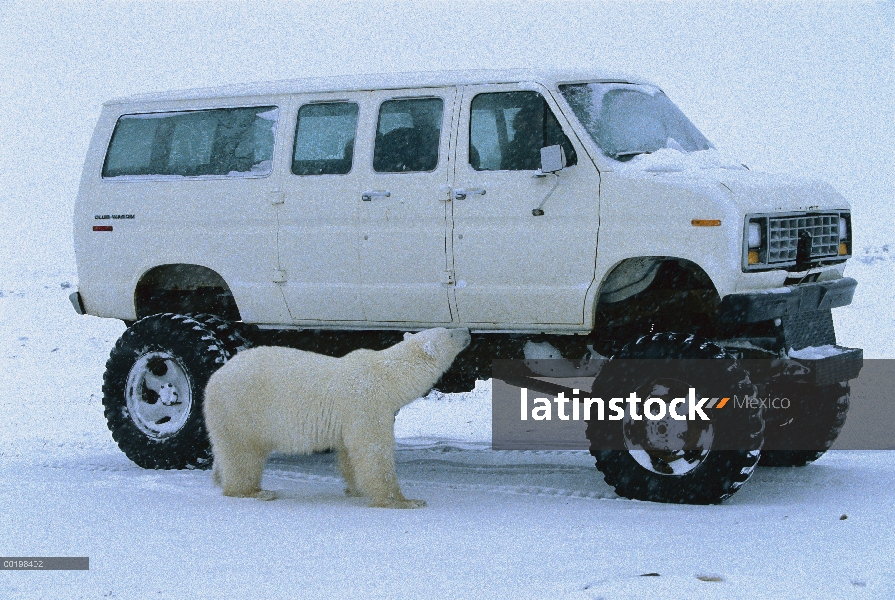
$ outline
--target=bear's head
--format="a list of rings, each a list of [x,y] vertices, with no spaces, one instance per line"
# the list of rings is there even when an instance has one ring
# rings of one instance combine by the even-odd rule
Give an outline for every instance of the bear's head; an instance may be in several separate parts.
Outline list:
[[[405,343],[411,343],[419,347],[425,355],[433,361],[438,372],[443,373],[450,367],[457,355],[465,349],[471,343],[471,336],[468,329],[448,329],[441,327],[421,331],[415,334],[405,333],[404,338]]]

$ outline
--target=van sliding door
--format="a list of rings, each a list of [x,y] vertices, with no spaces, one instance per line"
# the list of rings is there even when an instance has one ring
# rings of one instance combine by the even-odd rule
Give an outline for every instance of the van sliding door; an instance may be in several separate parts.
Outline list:
[[[358,292],[361,273],[358,254],[360,190],[363,185],[366,167],[356,153],[360,122],[369,93],[321,94],[303,98],[295,110],[294,142],[291,148],[291,166],[284,180],[284,192],[278,212],[279,225],[278,242],[281,271],[281,284],[293,321],[301,324],[324,321],[364,321],[364,311]]]
[[[453,171],[450,144],[453,108],[456,92],[454,88],[427,88],[422,90],[391,90],[371,93],[376,116],[372,125],[372,154],[363,166],[366,176],[355,198],[359,209],[360,238],[358,242],[361,282],[359,293],[367,322],[398,322],[423,325],[452,322],[448,291],[450,285],[446,248],[449,173]]]

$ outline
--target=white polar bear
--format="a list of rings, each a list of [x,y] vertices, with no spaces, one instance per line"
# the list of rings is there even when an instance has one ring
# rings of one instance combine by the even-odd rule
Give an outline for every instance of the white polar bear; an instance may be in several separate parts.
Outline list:
[[[469,330],[436,328],[414,334],[406,333],[403,341],[382,351],[357,350],[340,359],[284,347],[256,347],[239,353],[211,376],[205,391],[204,412],[213,454],[213,478],[227,496],[273,499],[275,494],[260,489],[264,461],[272,451],[297,454],[338,449],[338,467],[347,483],[346,493],[351,496],[367,496],[375,507],[414,508],[426,505],[424,500],[408,500],[402,495],[397,478],[394,453],[394,416],[401,407],[426,394],[470,341]]]

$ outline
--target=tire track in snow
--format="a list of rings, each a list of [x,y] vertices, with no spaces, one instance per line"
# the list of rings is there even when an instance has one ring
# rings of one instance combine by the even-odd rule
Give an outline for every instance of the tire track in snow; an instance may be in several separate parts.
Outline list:
[[[397,444],[396,455],[401,483],[407,487],[440,489],[471,493],[590,499],[614,499],[618,497],[603,481],[588,453],[563,451],[493,451],[485,444],[470,444],[434,440],[423,443]],[[79,471],[139,478],[148,474],[160,475],[165,471],[145,471],[120,456],[105,453],[89,444],[63,442],[58,445],[75,454],[65,457],[53,456],[55,448],[49,448],[49,455],[37,466],[58,471]],[[279,480],[341,488],[344,484],[336,469],[334,452],[306,455],[272,455],[267,464],[264,475]],[[10,465],[20,463],[25,456],[3,456]],[[191,478],[187,471],[178,471],[177,474]],[[180,477],[172,477],[172,483]]]
[[[604,492],[586,492],[579,490],[541,486],[509,485],[495,485],[472,483],[444,482],[433,480],[424,480],[401,478],[401,487],[435,487],[459,491],[506,494],[512,495],[579,498],[584,499],[618,499],[618,496],[610,491]],[[265,475],[273,477],[277,479],[299,483],[319,483],[344,486],[344,481],[339,477],[325,476],[268,467],[265,471]]]
[[[590,454],[557,451],[501,453],[483,449],[462,449],[452,446],[443,446],[411,449],[399,446],[396,454],[401,485],[409,487],[433,487],[458,491],[546,497],[562,497],[588,499],[615,499],[619,497],[602,481],[602,475],[594,468]],[[334,455],[321,454],[298,457],[279,455],[269,459],[264,475],[287,481],[306,483],[319,483],[343,486],[345,482],[337,475],[318,474],[323,470],[335,472]]]

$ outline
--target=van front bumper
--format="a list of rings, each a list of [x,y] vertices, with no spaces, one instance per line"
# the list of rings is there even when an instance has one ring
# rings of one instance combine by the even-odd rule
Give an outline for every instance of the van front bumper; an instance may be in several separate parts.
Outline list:
[[[834,280],[789,286],[755,292],[730,294],[721,300],[719,317],[722,322],[728,324],[744,324],[795,316],[804,313],[826,310],[851,304],[857,283],[853,278],[843,277]]]

